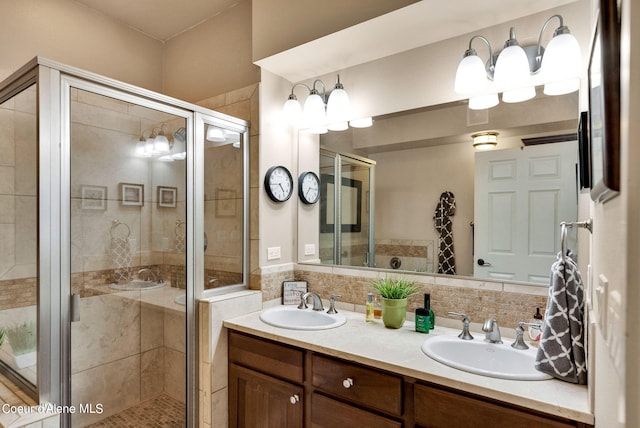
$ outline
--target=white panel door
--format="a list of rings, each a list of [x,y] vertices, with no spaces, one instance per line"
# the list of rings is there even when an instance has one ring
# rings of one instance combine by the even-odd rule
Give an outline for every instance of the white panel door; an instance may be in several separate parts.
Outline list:
[[[577,141],[475,153],[475,202],[474,276],[480,278],[549,284],[550,268],[560,250],[560,221],[576,221],[577,211],[577,187],[576,183]]]

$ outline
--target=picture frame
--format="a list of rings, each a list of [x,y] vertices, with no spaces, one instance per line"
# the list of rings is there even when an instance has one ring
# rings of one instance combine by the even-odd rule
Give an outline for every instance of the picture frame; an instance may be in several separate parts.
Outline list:
[[[90,210],[103,211],[107,209],[108,191],[107,186],[89,185],[81,185],[81,209],[86,210]]]
[[[344,233],[361,233],[362,204],[362,181],[351,179],[343,177],[341,181],[342,209],[341,217],[342,219],[341,231]],[[321,179],[320,218],[320,233],[333,233],[335,228],[334,223],[334,193],[335,191],[334,176],[330,174],[322,174]],[[355,210],[351,208],[355,205]]]
[[[158,207],[163,208],[175,208],[177,205],[177,187],[161,186],[157,186],[157,201]]]
[[[120,204],[123,206],[135,206],[140,207],[144,206],[144,184],[126,183],[119,183],[120,191]]]
[[[283,281],[282,288],[282,305],[298,305],[300,302],[302,294],[308,292],[308,285],[307,281]]]
[[[228,189],[216,189],[215,194],[215,216],[221,218],[230,218],[236,216],[236,191]]]
[[[589,137],[589,128],[588,123],[589,121],[588,112],[584,110],[580,115],[578,130],[578,148],[579,162],[578,167],[579,187],[581,190],[586,189],[591,189],[591,155]]]
[[[592,43],[588,70],[589,92],[589,143],[591,159],[591,199],[597,203],[604,203],[616,196],[620,190],[620,33],[620,23],[617,2],[606,0],[600,0],[600,7],[598,20]]]

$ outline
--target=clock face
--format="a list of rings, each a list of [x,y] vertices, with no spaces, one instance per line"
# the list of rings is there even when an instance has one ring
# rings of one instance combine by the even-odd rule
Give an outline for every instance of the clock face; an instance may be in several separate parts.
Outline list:
[[[320,196],[320,181],[318,177],[315,173],[309,171],[301,174],[299,178],[298,189],[299,196],[302,202],[306,204],[313,204],[317,202]]]
[[[291,175],[287,168],[283,166],[273,166],[266,172],[264,184],[266,192],[271,199],[276,202],[283,202],[287,200],[291,197],[293,190],[293,180]]]

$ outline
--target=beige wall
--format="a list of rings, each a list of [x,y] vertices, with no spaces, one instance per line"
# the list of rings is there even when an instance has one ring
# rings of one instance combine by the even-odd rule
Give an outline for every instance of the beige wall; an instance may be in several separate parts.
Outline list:
[[[35,56],[41,56],[149,89],[157,91],[162,90],[162,44],[138,32],[110,20],[73,1],[63,0],[3,0],[0,16],[0,39],[4,41],[0,45],[0,69],[14,71]]]
[[[253,29],[252,44],[253,52],[252,57],[254,61],[264,58],[367,20],[413,3],[418,0],[362,0],[350,1],[332,0],[320,2],[312,0],[259,0],[253,2]]]
[[[259,68],[251,63],[251,38],[252,32],[251,23],[252,1],[245,0],[225,12],[166,42],[163,53],[163,93],[192,103],[197,101],[257,83],[260,78]]]

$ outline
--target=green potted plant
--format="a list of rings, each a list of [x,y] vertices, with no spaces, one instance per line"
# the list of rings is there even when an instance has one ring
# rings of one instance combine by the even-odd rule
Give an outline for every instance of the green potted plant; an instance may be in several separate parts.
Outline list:
[[[402,279],[378,278],[372,282],[372,288],[378,292],[381,297],[382,319],[386,328],[400,328],[404,323],[406,316],[407,298],[421,289],[412,281]]]
[[[36,327],[34,322],[26,322],[9,326],[4,329],[7,338],[11,349],[15,364],[20,369],[34,365],[35,365],[37,357],[36,349],[37,343]]]

